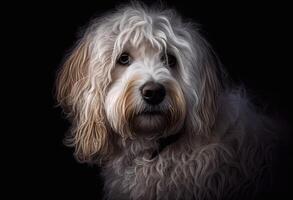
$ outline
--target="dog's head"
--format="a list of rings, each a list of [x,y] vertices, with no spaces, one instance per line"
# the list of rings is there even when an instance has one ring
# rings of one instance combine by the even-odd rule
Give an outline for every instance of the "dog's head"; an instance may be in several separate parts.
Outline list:
[[[57,99],[73,121],[71,136],[68,140],[76,149],[77,158],[82,161],[93,161],[97,154],[101,157],[109,155],[113,147],[111,140],[118,136],[126,140],[142,136],[153,138],[165,137],[182,131],[190,135],[208,134],[214,121],[216,107],[215,100],[219,86],[215,71],[214,59],[206,42],[190,24],[183,22],[174,12],[169,10],[157,11],[145,8],[136,5],[119,9],[115,12],[93,21],[75,48],[69,56],[62,67],[57,80]]]

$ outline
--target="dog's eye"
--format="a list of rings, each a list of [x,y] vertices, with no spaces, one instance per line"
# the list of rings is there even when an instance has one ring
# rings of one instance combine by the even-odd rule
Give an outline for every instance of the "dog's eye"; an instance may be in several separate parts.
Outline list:
[[[124,65],[129,65],[131,62],[131,58],[129,54],[127,53],[122,53],[118,59],[117,62],[118,64],[122,65],[126,66]]]
[[[177,64],[177,60],[176,57],[170,54],[164,55],[166,54],[164,54],[161,59],[161,60],[164,64],[165,65],[171,68],[175,68]]]

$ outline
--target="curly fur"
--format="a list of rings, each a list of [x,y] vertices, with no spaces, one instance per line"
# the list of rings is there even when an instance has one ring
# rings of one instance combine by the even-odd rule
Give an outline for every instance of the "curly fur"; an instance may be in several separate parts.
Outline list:
[[[266,125],[268,119],[256,111],[247,98],[243,89],[232,89],[224,86],[219,75],[219,63],[209,45],[199,33],[193,24],[184,22],[173,10],[150,9],[137,4],[124,7],[93,21],[64,64],[57,79],[57,98],[72,121],[72,128],[66,141],[68,145],[75,147],[75,157],[81,162],[97,163],[102,166],[105,179],[105,193],[107,199],[229,199],[252,198],[266,178],[270,164],[271,132]],[[152,78],[164,84],[168,95],[162,104],[156,108],[165,114],[159,118],[147,119],[139,116],[141,112],[150,108],[144,103],[137,91],[140,86]],[[135,61],[128,67],[117,66],[116,60],[126,48],[139,61]],[[163,65],[159,57],[171,51],[178,61],[177,69],[170,69]],[[161,139],[172,135],[179,135],[178,139],[159,151]],[[140,133],[134,126],[155,126],[149,133]],[[159,131],[153,131],[157,126]]]

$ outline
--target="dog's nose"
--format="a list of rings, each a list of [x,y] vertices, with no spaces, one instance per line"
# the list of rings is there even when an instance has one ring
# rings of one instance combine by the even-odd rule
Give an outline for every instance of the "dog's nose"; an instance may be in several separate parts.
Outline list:
[[[150,82],[145,83],[140,89],[141,90],[141,94],[144,100],[149,104],[154,105],[158,104],[162,102],[165,96],[166,92],[164,86],[161,84],[150,81]]]

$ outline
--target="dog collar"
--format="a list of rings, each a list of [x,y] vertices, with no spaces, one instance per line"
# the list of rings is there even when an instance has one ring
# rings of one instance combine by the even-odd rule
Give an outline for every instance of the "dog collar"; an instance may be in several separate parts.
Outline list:
[[[166,148],[170,145],[174,143],[179,140],[179,139],[181,135],[180,133],[172,135],[171,135],[164,138],[160,138],[158,141],[158,147],[159,145],[158,149],[153,152],[151,158],[152,159],[156,157]]]

